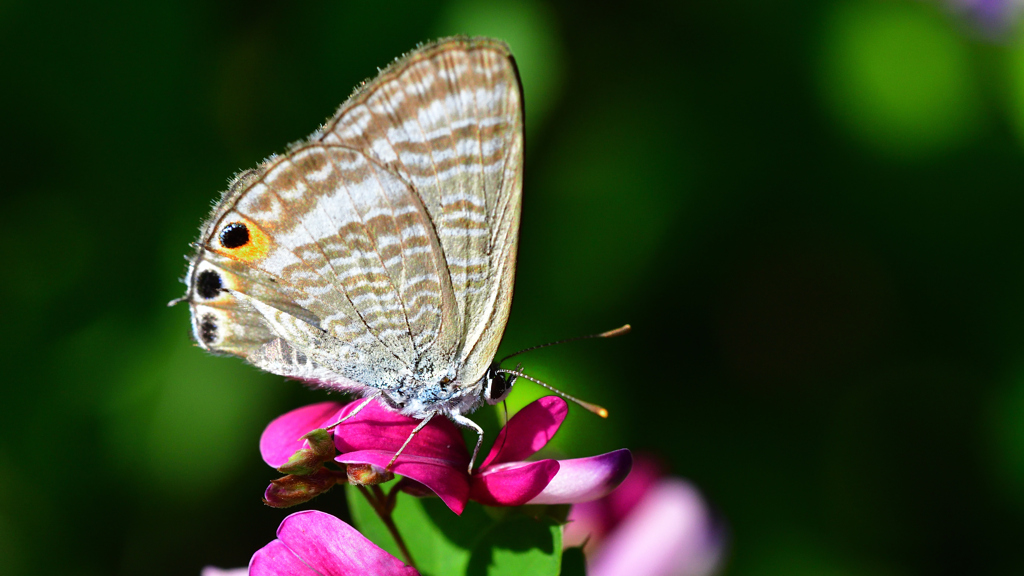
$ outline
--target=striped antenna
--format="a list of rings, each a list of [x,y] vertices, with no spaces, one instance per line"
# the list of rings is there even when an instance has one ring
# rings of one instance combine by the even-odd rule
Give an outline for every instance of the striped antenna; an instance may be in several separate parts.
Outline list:
[[[598,338],[609,338],[623,335],[631,332],[631,327],[628,323],[618,328],[600,333],[575,337],[534,346],[523,349],[507,356],[498,361],[499,365],[508,359],[526,352],[579,340]]]

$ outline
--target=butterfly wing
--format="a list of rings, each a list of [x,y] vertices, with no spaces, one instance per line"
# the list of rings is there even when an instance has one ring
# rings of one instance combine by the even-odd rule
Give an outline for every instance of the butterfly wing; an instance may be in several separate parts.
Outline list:
[[[438,242],[426,214],[407,184],[361,152],[344,147],[308,144],[266,164],[219,205],[203,233],[200,250],[190,276],[193,317],[197,339],[210,349],[240,355],[267,371],[348,388],[355,383],[379,387],[393,386],[398,371],[415,365],[418,347],[427,346],[443,324],[456,319],[450,288],[441,288],[447,278]],[[206,283],[216,284],[222,290],[210,290]]]
[[[187,279],[196,340],[209,350],[239,355],[265,370],[344,389],[393,388],[400,372],[447,371],[461,366],[460,382],[478,381],[493,356],[508,316],[518,233],[522,164],[522,120],[520,83],[506,46],[492,41],[455,39],[422,48],[395,63],[346,102],[333,119],[306,143],[236,179],[204,227]]]
[[[459,330],[436,336],[439,358],[455,348],[461,383],[473,383],[480,379],[493,359],[509,314],[514,277],[521,203],[524,129],[521,86],[514,60],[505,44],[489,39],[454,38],[419,50],[406,57],[354,95],[322,130],[319,141],[354,147],[381,161],[412,185],[429,214],[441,244],[457,308]]]

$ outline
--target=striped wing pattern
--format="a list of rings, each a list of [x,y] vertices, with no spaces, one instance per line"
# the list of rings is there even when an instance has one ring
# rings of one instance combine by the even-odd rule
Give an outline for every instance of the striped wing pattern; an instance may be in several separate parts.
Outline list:
[[[508,316],[515,265],[521,198],[523,127],[521,93],[517,74],[506,47],[490,40],[472,43],[445,43],[420,51],[391,73],[386,73],[371,88],[360,93],[322,130],[321,141],[361,148],[392,168],[416,189],[435,225],[444,253],[458,311],[458,324],[444,336],[443,347],[456,346],[463,371],[460,381],[473,382],[481,377],[494,356]]]
[[[242,356],[265,370],[342,389],[393,388],[403,370],[422,380],[479,381],[493,356],[509,313],[520,208],[523,145],[521,95],[515,68],[505,45],[489,40],[452,39],[412,52],[355,93],[326,126],[307,142],[237,178],[205,227],[188,278],[196,339],[210,350]],[[236,252],[218,243],[226,228],[244,222],[259,252]],[[224,290],[203,292],[210,271],[216,274]]]

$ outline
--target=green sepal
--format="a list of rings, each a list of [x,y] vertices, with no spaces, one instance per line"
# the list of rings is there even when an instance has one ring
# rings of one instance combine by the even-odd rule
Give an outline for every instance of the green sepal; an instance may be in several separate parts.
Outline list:
[[[285,464],[278,468],[281,473],[302,476],[312,474],[321,468],[323,464],[333,460],[336,454],[333,437],[327,430],[321,428],[311,431],[301,438],[309,442],[310,447],[299,450],[293,454]]]

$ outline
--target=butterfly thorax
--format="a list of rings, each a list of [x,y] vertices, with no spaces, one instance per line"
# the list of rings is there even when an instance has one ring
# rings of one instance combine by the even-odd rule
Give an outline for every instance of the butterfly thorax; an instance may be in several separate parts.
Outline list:
[[[422,380],[409,373],[401,375],[394,386],[380,389],[379,398],[390,407],[401,414],[416,418],[423,418],[430,414],[443,414],[447,416],[454,414],[468,414],[483,403],[482,395],[483,379],[468,384],[446,378]],[[367,395],[379,393],[374,390]]]

